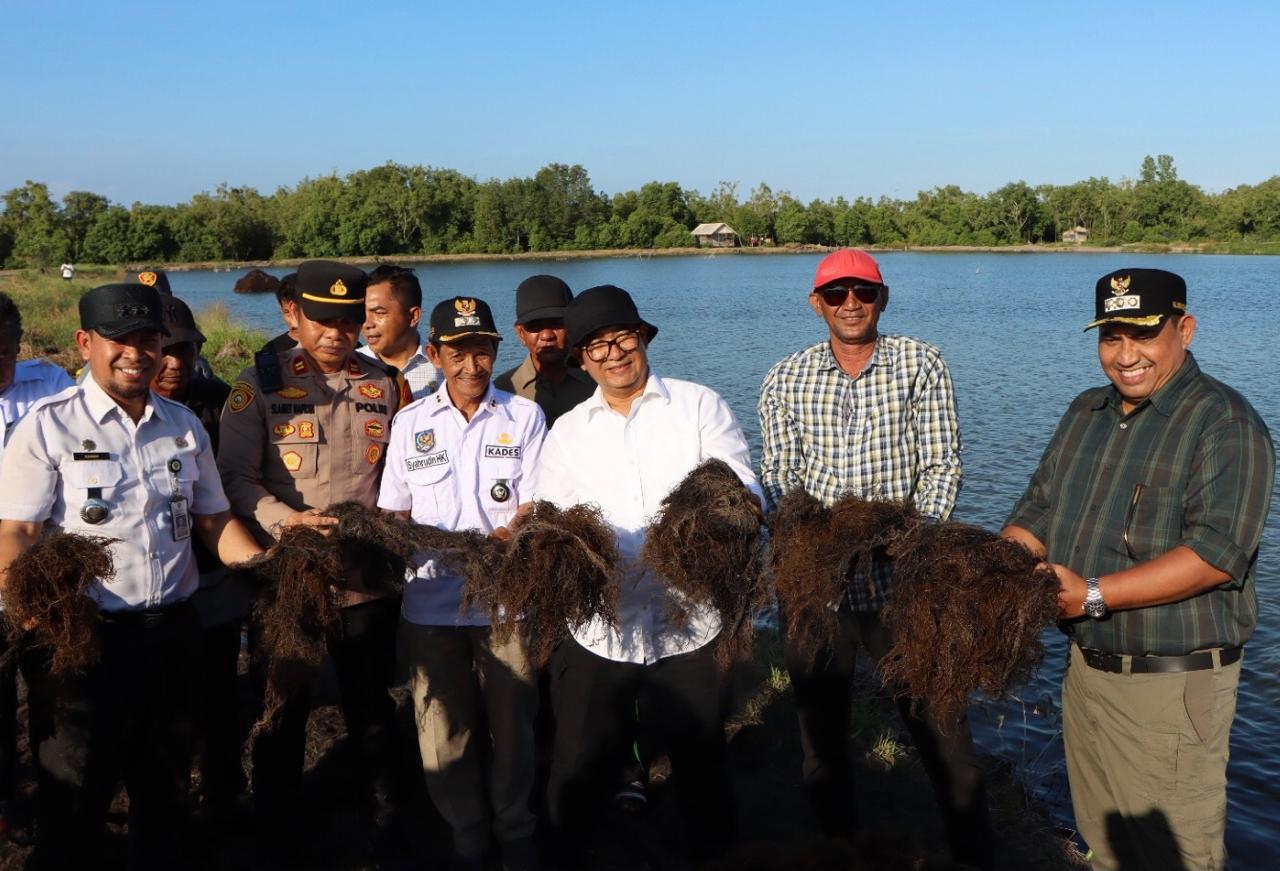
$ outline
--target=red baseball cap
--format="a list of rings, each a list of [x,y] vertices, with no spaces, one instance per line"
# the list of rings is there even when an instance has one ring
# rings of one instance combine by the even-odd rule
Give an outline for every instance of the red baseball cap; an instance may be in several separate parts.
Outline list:
[[[863,250],[851,248],[842,248],[826,256],[818,265],[814,280],[813,289],[817,290],[831,284],[845,280],[852,279],[869,284],[884,285],[878,265],[874,259]]]

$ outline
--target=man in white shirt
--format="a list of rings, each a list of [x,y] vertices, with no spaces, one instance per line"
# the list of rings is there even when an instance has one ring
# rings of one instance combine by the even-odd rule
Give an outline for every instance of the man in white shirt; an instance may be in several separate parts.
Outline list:
[[[193,532],[225,563],[239,562],[263,551],[229,511],[206,430],[187,408],[148,389],[158,363],[163,326],[161,300],[156,290],[136,283],[99,286],[82,297],[76,342],[91,373],[80,388],[67,390],[37,406],[18,424],[0,465],[0,590],[12,562],[49,530],[108,537],[116,574],[111,584],[95,583],[87,593],[99,608],[100,659],[84,673],[59,679],[44,675],[37,692],[51,706],[49,729],[33,752],[40,768],[39,828],[34,867],[101,867],[105,818],[119,778],[128,788],[131,868],[181,868],[180,846],[190,769],[190,690],[197,637],[188,600],[199,584],[190,539]]]
[[[492,837],[500,842],[505,870],[537,868],[533,837],[536,820],[528,804],[534,778],[534,725],[538,695],[525,641],[518,631],[504,643],[495,639],[486,617],[474,611],[460,613],[462,579],[428,558],[403,591],[402,628],[407,644],[420,751],[429,793],[453,832],[454,868],[481,869]],[[419,523],[450,530],[476,530],[501,538],[519,514],[531,507],[531,488],[545,430],[544,414],[534,402],[493,388],[490,379],[500,337],[486,302],[458,296],[439,303],[431,313],[429,355],[444,374],[444,385],[433,394],[410,404],[394,418],[377,505]],[[476,734],[486,722],[491,748]]]
[[[75,267],[72,263],[62,263],[59,268],[60,274],[63,280],[69,281],[74,277]]]
[[[18,422],[35,404],[74,384],[65,370],[43,359],[17,361],[23,331],[20,311],[8,295],[0,292],[0,457],[3,457],[4,444]],[[0,835],[8,830],[13,821],[10,803],[15,797],[15,769],[17,757],[17,674],[19,662],[11,659],[0,664]],[[25,655],[21,664],[24,672],[43,667],[38,656]],[[0,657],[7,651],[8,642],[0,633]],[[29,711],[35,702],[28,693]]]
[[[563,860],[571,866],[585,861],[578,848],[590,830],[591,812],[607,789],[634,729],[638,702],[641,725],[664,740],[681,793],[692,851],[710,853],[725,845],[734,828],[725,761],[722,699],[712,643],[721,631],[720,615],[707,605],[694,609],[685,623],[673,622],[665,583],[637,562],[648,520],[659,510],[662,499],[696,466],[713,457],[727,462],[759,499],[762,494],[751,467],[748,447],[738,422],[721,396],[701,385],[657,376],[648,366],[647,349],[658,329],[641,318],[629,293],[612,285],[588,289],[572,300],[565,313],[568,343],[598,387],[594,395],[562,416],[547,437],[534,496],[565,507],[578,503],[596,503],[616,532],[624,566],[616,629],[598,617],[575,628],[553,657],[551,693],[557,727],[547,803]]]
[[[395,367],[406,378],[414,399],[420,399],[433,393],[440,381],[440,372],[428,357],[417,328],[422,314],[422,293],[419,281],[412,269],[383,264],[371,272],[366,290],[363,332],[366,345],[357,349],[359,353]]]

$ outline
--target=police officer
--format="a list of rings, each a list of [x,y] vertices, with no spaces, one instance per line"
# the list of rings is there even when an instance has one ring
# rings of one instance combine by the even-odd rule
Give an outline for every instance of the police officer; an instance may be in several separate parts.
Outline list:
[[[354,351],[364,315],[365,274],[356,267],[328,261],[307,261],[298,269],[298,346],[281,352],[267,368],[260,359],[233,384],[222,416],[219,465],[233,512],[247,519],[261,542],[270,543],[285,525],[300,524],[323,527],[335,522],[319,513],[334,503],[352,500],[374,507],[392,417],[409,396],[402,377]],[[347,591],[341,630],[329,649],[338,677],[349,740],[359,750],[379,751],[378,734],[389,727],[395,710],[387,690],[394,676],[397,600]],[[258,811],[266,817],[288,814],[300,788],[307,719],[312,702],[304,695],[290,700],[275,731],[259,737],[253,749],[253,782]]]
[[[46,674],[38,693],[52,706],[52,729],[37,742],[41,802],[35,867],[100,867],[105,817],[121,776],[129,789],[130,867],[179,868],[178,852],[189,776],[191,723],[189,694],[196,636],[188,601],[198,584],[190,538],[193,532],[226,563],[242,561],[263,550],[229,512],[207,435],[192,412],[148,389],[158,362],[163,329],[160,296],[154,289],[134,283],[98,287],[81,297],[76,342],[91,374],[80,387],[62,392],[28,414],[14,432],[0,470],[5,484],[0,506],[0,587],[13,560],[48,530],[107,536],[117,575],[110,584],[96,583],[88,592],[101,611],[99,661],[85,673],[54,681]]]
[[[434,560],[428,560],[405,589],[403,611],[420,748],[429,793],[453,831],[455,868],[481,868],[492,835],[502,844],[502,863],[509,871],[537,866],[532,838],[536,821],[528,805],[534,774],[533,726],[538,695],[525,643],[519,632],[503,643],[495,639],[485,616],[473,611],[460,614],[462,578],[445,573]],[[530,492],[545,430],[544,415],[534,402],[492,388],[490,379],[499,339],[488,304],[479,299],[458,297],[438,303],[431,314],[428,353],[445,378],[442,388],[410,405],[395,419],[378,506],[411,517],[415,522],[451,530],[475,529],[501,537],[520,512],[531,507]],[[491,739],[491,752],[480,746],[485,722]]]

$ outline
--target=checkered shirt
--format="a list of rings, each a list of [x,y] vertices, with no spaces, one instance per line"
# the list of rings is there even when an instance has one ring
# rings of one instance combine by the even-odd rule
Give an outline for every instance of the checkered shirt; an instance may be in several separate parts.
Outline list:
[[[758,407],[762,435],[761,484],[774,507],[785,491],[800,486],[828,506],[849,491],[868,499],[899,501],[910,499],[925,517],[944,521],[953,510],[962,479],[960,434],[951,378],[939,351],[931,345],[906,336],[881,335],[865,368],[854,378],[839,368],[827,341],[788,356],[773,367],[763,380]],[[875,562],[870,583],[856,576],[850,587],[850,604],[855,611],[878,610],[883,604],[892,572],[888,563]]]

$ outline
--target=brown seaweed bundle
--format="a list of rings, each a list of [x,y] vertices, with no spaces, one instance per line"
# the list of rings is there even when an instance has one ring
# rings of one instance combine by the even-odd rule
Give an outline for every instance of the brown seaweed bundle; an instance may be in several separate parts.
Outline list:
[[[846,595],[848,586],[859,575],[869,584],[872,560],[885,558],[888,547],[919,524],[919,514],[911,503],[866,500],[852,494],[843,495],[830,509],[802,488],[794,488],[783,495],[776,511],[771,515],[769,563],[785,634],[792,650],[811,660],[834,642],[838,620],[832,607]]]
[[[518,626],[526,633],[532,658],[539,665],[545,664],[570,627],[579,625],[596,616],[616,625],[618,551],[615,534],[595,506],[575,505],[563,510],[549,502],[539,501],[514,531],[498,569],[487,577],[476,573],[468,574],[464,580],[462,609],[476,607],[488,615],[497,639],[505,641]]]
[[[55,533],[42,537],[10,565],[4,594],[5,614],[9,624],[9,637],[15,640],[22,635],[24,625],[33,624],[31,643],[51,649],[50,673],[60,676],[82,671],[98,660],[99,648],[94,626],[99,618],[97,604],[85,594],[96,579],[106,583],[114,577],[114,566],[109,547],[113,539],[66,533]]]
[[[344,575],[339,549],[323,532],[308,526],[291,526],[282,530],[278,543],[266,554],[249,562],[242,569],[255,573],[264,591],[255,606],[254,613],[259,630],[257,654],[265,664],[266,682],[263,710],[253,730],[254,735],[273,728],[286,700],[314,680],[325,657],[330,636],[338,629],[340,613],[338,595],[332,585]]]
[[[474,530],[450,531],[414,523],[352,501],[331,505],[322,512],[340,521],[330,534],[349,570],[357,572],[363,587],[372,593],[399,594],[403,589],[406,567],[412,564],[414,556],[430,550],[435,558],[463,574],[489,575],[499,563],[503,549],[500,543]]]
[[[712,605],[720,615],[724,625],[718,642],[717,658],[722,668],[750,655],[754,641],[754,614],[768,603],[768,585],[762,571],[761,520],[757,500],[729,465],[718,459],[710,459],[692,470],[662,501],[662,508],[648,529],[641,557],[679,596],[672,604],[675,618],[682,623],[690,616],[686,605]]]
[[[1023,683],[1043,658],[1042,631],[1058,619],[1058,582],[1052,570],[1037,567],[1039,560],[1020,544],[977,527],[953,523],[920,526],[893,544],[894,576],[891,599],[881,615],[895,641],[879,667],[882,680],[918,702],[927,702],[942,725],[957,722],[975,689],[998,699]]]

